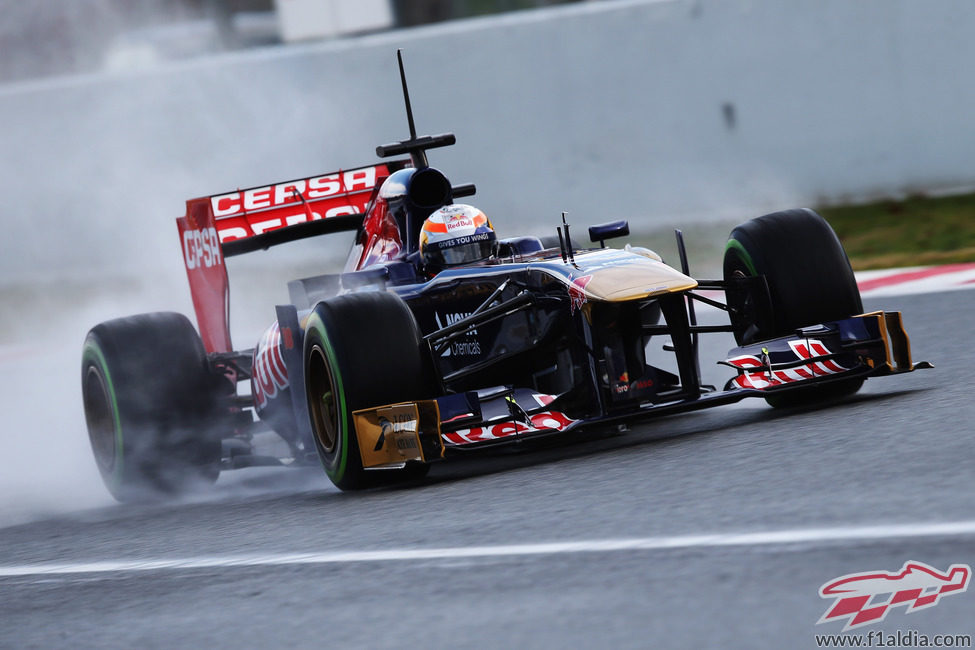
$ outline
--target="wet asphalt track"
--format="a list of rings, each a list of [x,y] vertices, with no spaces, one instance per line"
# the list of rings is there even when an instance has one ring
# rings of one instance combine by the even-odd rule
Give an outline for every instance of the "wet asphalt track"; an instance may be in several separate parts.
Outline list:
[[[318,470],[251,470],[223,475],[212,493],[184,503],[146,507],[111,506],[0,529],[0,647],[315,647],[776,648],[815,647],[814,634],[840,633],[841,623],[814,625],[830,603],[817,595],[821,584],[843,574],[873,570],[894,571],[914,559],[943,570],[953,563],[975,564],[975,462],[971,324],[975,321],[975,291],[866,300],[866,309],[902,309],[916,359],[932,360],[938,368],[895,378],[869,380],[860,395],[840,405],[796,412],[773,411],[759,400],[640,424],[631,431],[560,446],[437,466],[423,485],[354,495],[336,492]],[[914,630],[927,634],[975,634],[974,589],[910,615],[895,607],[883,623],[863,630]],[[205,559],[196,566],[176,568],[105,565],[105,572],[38,574],[38,565],[183,559]],[[701,540],[701,534],[785,532],[782,538],[753,535],[736,544]],[[729,348],[728,341],[716,338],[701,351],[706,366]],[[574,553],[571,548],[509,548],[551,542],[591,542]],[[922,524],[964,522],[961,533],[930,532]],[[642,549],[607,549],[608,541],[642,539]],[[337,551],[389,551],[380,557],[338,556]],[[425,558],[398,551],[446,549]],[[224,566],[242,555],[254,559],[250,566]],[[496,547],[471,557],[463,552],[473,547]]]

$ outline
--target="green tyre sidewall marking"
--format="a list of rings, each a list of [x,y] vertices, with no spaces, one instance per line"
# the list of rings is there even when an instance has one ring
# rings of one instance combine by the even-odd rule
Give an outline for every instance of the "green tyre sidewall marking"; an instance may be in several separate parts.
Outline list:
[[[120,416],[115,389],[104,354],[99,345],[91,339],[86,339],[83,349],[83,367],[87,368],[89,362],[98,368],[104,377],[110,401],[114,427],[115,451],[115,460],[110,478],[113,491],[120,488],[123,474],[124,454],[123,436]]]
[[[341,374],[334,349],[328,337],[326,327],[317,311],[310,315],[307,326],[308,331],[314,331],[320,339],[332,372],[333,390],[337,391],[339,408],[338,418],[339,440],[340,448],[337,460],[337,467],[330,463],[326,465],[326,473],[333,482],[341,482],[346,472],[349,446],[347,408],[344,389]],[[321,399],[319,395],[314,399]]]
[[[749,253],[737,239],[732,238],[727,242],[725,252],[726,256],[729,250],[734,250],[745,265],[752,276],[758,276],[754,263]]]

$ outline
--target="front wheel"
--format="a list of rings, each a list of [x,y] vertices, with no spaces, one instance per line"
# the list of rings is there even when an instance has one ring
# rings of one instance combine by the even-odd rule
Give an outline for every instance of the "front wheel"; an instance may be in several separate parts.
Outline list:
[[[823,217],[810,209],[797,209],[773,213],[747,221],[733,229],[726,247],[723,263],[724,281],[751,276],[764,276],[768,287],[769,304],[765,305],[753,295],[728,293],[728,306],[741,316],[733,319],[735,340],[741,345],[792,334],[798,328],[846,318],[862,313],[863,307],[855,277],[847,256],[836,234]],[[862,386],[863,378],[815,385],[766,398],[773,407],[798,406],[853,394]]]
[[[429,465],[413,462],[400,469],[367,470],[363,468],[352,416],[356,410],[432,397],[427,367],[416,322],[407,305],[397,295],[380,292],[364,292],[344,295],[319,303],[306,321],[304,351],[306,395],[314,440],[325,471],[332,482],[342,490],[357,490],[388,483],[420,478],[426,474]]]

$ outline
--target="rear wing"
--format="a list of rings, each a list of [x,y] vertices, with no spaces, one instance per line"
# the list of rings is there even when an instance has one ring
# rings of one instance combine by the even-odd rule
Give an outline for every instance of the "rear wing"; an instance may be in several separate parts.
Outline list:
[[[274,245],[327,233],[356,230],[362,225],[364,214],[377,186],[390,174],[409,165],[411,161],[404,159],[283,182],[187,200],[186,215],[177,219],[185,265],[201,336],[206,350],[211,353],[232,351],[229,327],[229,286],[225,258],[264,249]]]

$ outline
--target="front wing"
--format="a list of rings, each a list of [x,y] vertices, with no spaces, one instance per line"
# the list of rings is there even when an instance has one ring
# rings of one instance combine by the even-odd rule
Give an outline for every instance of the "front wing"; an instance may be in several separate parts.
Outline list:
[[[566,413],[573,409],[556,395],[547,395],[525,388],[500,388],[447,395],[436,399],[377,407],[354,412],[356,431],[364,468],[401,468],[406,461],[433,462],[453,453],[566,432],[588,425],[617,423],[736,402],[747,397],[763,397],[837,381],[902,373],[933,366],[926,362],[914,363],[900,313],[880,311],[804,328],[791,335],[732,349],[721,363],[736,372],[721,391],[704,392],[697,398],[642,402],[627,412],[574,418]]]

